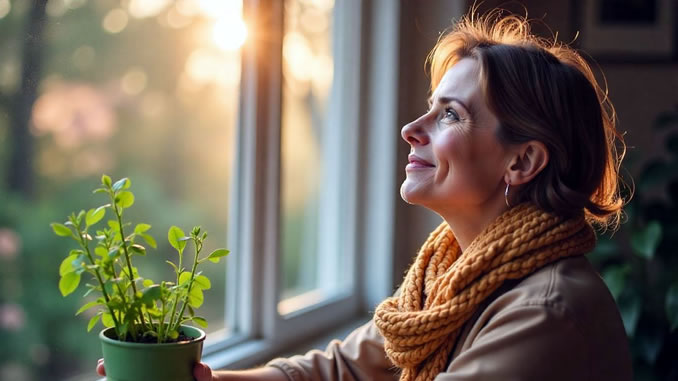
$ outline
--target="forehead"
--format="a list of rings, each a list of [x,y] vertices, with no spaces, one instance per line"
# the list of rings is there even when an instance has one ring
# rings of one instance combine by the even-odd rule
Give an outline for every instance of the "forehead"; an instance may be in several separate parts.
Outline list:
[[[458,98],[463,101],[470,102],[480,96],[479,75],[479,65],[476,59],[470,58],[463,58],[453,66],[445,73],[432,96],[432,100],[439,98],[447,98],[451,97]]]

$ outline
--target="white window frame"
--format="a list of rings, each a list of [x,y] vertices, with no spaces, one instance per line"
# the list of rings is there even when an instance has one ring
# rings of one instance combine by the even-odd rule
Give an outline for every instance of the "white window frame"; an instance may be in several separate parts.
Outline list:
[[[343,255],[351,255],[352,288],[348,294],[341,294],[283,316],[278,313],[281,256],[280,249],[280,153],[283,5],[281,0],[245,0],[243,8],[255,41],[243,49],[243,67],[236,159],[229,220],[229,244],[232,254],[228,259],[226,317],[235,330],[231,336],[207,342],[203,359],[214,368],[242,368],[259,364],[294,345],[329,331],[363,316],[393,291],[393,211],[396,197],[394,164],[399,136],[397,127],[399,2],[388,0],[335,0],[333,31],[335,71],[332,102],[328,115],[329,130],[340,132],[332,138],[342,139],[345,146],[356,148],[355,154],[343,156],[349,161],[342,163],[342,178],[334,180],[343,183],[350,191],[344,200],[345,208],[341,223],[325,233],[329,240],[342,243]]]

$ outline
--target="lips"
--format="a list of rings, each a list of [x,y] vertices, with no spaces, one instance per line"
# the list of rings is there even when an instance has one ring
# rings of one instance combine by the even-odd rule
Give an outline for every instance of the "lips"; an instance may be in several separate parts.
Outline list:
[[[408,168],[427,168],[436,167],[430,162],[425,160],[418,156],[414,154],[410,154],[408,157]]]

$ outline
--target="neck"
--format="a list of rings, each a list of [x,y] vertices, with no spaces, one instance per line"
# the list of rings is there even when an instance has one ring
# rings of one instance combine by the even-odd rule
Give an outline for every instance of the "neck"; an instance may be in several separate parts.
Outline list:
[[[456,208],[452,210],[438,211],[438,214],[446,221],[453,233],[462,251],[464,251],[479,234],[491,223],[499,216],[507,210],[506,205],[502,194],[501,199],[496,199],[482,205],[469,208]]]

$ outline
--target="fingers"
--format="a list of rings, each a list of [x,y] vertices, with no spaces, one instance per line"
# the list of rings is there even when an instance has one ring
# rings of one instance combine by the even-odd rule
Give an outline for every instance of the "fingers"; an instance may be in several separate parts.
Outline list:
[[[197,381],[212,381],[212,372],[210,368],[206,364],[202,363],[199,363],[194,367],[193,374]]]
[[[96,371],[100,376],[104,376],[106,375],[104,365],[104,361],[103,359],[99,359],[97,363],[96,370]]]

